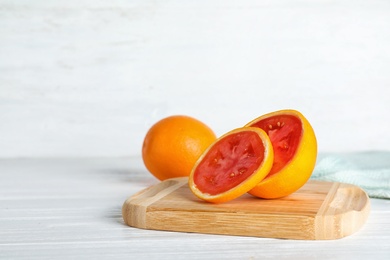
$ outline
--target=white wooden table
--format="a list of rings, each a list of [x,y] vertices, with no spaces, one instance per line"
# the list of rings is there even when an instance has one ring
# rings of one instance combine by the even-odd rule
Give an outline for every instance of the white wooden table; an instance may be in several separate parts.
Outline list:
[[[121,215],[121,207],[126,198],[144,188],[158,182],[144,168],[140,157],[133,158],[47,159],[0,159],[0,259],[387,259],[390,255],[390,200],[371,199],[371,213],[367,222],[361,230],[351,236],[339,240],[325,241],[302,241],[247,237],[212,235],[144,230],[129,227],[124,224]]]

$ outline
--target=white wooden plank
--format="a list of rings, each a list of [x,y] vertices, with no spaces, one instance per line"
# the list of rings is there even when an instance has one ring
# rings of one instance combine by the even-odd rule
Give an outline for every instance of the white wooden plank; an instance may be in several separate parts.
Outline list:
[[[212,127],[219,135],[239,126],[264,113],[287,107],[299,109],[313,122],[322,151],[387,149],[390,145],[387,117],[390,106],[386,92],[390,82],[390,61],[388,32],[390,25],[390,4],[384,0],[335,1],[315,0],[295,0],[263,1],[253,0],[165,1],[137,0],[93,1],[89,0],[55,1],[1,0],[0,5],[0,106],[0,157],[70,156],[117,156],[138,155],[147,129],[160,118],[171,114],[184,113],[197,117]]]

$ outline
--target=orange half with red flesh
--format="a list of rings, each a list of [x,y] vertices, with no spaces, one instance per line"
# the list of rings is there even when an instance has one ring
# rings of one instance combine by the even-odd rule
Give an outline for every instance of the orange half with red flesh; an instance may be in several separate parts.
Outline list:
[[[199,198],[208,202],[217,203],[227,202],[244,194],[255,187],[270,171],[272,167],[274,159],[273,147],[269,138],[265,131],[257,127],[246,127],[233,130],[220,137],[203,153],[194,166],[189,178],[189,186],[192,192]]]
[[[273,199],[286,196],[294,192],[303,186],[309,179],[314,169],[317,156],[317,143],[314,131],[308,120],[299,112],[295,110],[282,110],[263,115],[248,123],[245,127],[256,127],[265,131],[268,135],[271,141],[274,152],[274,160],[272,168],[265,178],[256,185],[249,193],[260,198]]]

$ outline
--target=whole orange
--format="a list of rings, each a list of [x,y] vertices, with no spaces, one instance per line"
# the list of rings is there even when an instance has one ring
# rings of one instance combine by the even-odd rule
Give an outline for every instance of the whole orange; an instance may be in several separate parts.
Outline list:
[[[200,121],[191,117],[183,115],[174,115],[163,119],[154,124],[147,133],[144,139],[142,150],[142,156],[145,166],[154,176],[160,180],[164,180],[169,178],[189,176],[192,169],[196,161],[202,154],[216,139],[216,135],[207,125]]]

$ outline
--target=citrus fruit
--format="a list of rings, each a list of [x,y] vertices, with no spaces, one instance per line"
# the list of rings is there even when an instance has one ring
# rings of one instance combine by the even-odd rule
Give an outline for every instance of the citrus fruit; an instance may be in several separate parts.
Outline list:
[[[216,136],[210,128],[202,122],[189,116],[181,115],[173,115],[160,120],[151,127],[145,136],[142,148],[142,156],[145,166],[154,176],[160,180],[177,177],[189,176],[192,168],[196,161],[207,147],[216,140]]]
[[[248,123],[246,126],[262,128],[268,135],[272,143],[274,151],[274,162],[272,168],[267,176],[257,185],[248,193],[258,197],[270,199],[284,197],[294,192],[304,185],[310,177],[314,168],[317,156],[317,143],[314,131],[308,120],[299,112],[295,110],[281,110],[263,115]]]
[[[198,160],[192,170],[189,179],[189,186],[192,192],[199,198],[209,202],[220,203],[234,199],[246,193],[251,189],[265,177],[271,169],[273,160],[273,149],[269,138],[265,132],[259,128],[248,127],[235,129],[225,134],[216,140],[202,155]]]

